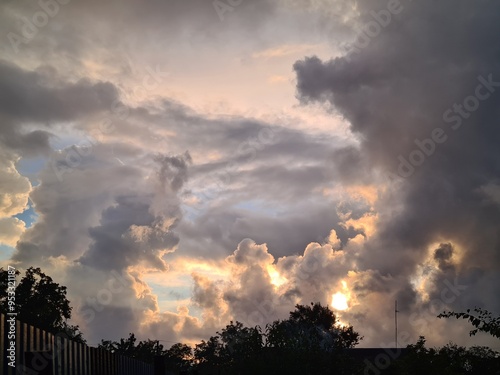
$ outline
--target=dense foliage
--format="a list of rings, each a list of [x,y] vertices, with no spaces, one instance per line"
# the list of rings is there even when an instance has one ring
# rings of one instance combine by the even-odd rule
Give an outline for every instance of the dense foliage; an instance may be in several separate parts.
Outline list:
[[[360,357],[354,348],[362,338],[351,326],[341,325],[331,309],[316,302],[309,305],[297,305],[287,319],[275,321],[265,326],[246,327],[240,322],[231,322],[213,336],[192,347],[182,343],[173,344],[167,349],[157,340],[138,341],[134,333],[118,341],[102,340],[99,347],[112,352],[151,363],[160,358],[171,372],[188,374],[309,374],[434,375],[459,375],[500,374],[500,358],[498,353],[486,347],[462,347],[451,343],[441,348],[426,348],[424,336],[393,357],[380,352],[387,359]],[[68,325],[66,321],[71,317],[71,306],[66,297],[66,288],[56,283],[39,269],[30,267],[17,285],[15,307],[19,320],[54,333],[65,332],[75,340],[84,341],[77,326]],[[464,312],[444,312],[437,317],[467,319],[474,328],[471,335],[482,331],[500,339],[500,318],[483,309],[477,308]],[[0,268],[0,312],[8,312],[8,272]]]
[[[479,332],[484,332],[489,334],[495,337],[500,339],[500,317],[494,317],[491,312],[485,310],[480,308],[474,308],[473,310],[475,314],[471,313],[471,309],[467,309],[466,312],[444,312],[438,315],[439,318],[449,318],[454,317],[457,319],[467,319],[475,328],[470,331],[471,336],[476,334]]]
[[[67,288],[56,283],[39,268],[30,267],[26,271],[24,277],[16,283],[15,294],[15,303],[14,310],[17,314],[17,319],[21,321],[55,334],[63,332],[69,337],[77,341],[84,342],[82,335],[77,326],[69,325],[66,321],[71,318],[71,313],[72,309],[69,301],[66,296],[67,292]],[[8,311],[7,301],[8,275],[8,271],[0,267],[0,312],[5,313]],[[20,275],[20,271],[15,271],[16,276]]]
[[[479,346],[467,348],[460,346],[451,343],[440,348],[425,348],[425,338],[421,336],[415,345],[408,345],[408,353],[400,359],[394,362],[386,372],[382,372],[383,374],[406,375],[418,375],[422,374],[431,375],[469,375],[500,374],[500,360],[499,353],[488,348]]]

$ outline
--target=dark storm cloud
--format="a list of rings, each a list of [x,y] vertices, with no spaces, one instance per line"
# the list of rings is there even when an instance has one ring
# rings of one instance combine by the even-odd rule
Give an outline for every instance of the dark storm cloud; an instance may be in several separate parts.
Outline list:
[[[0,121],[2,122],[4,128],[0,137],[0,143],[5,147],[12,151],[14,151],[26,157],[31,157],[45,154],[46,155],[51,151],[50,140],[54,136],[51,132],[43,130],[28,131],[23,134],[20,130],[20,125],[8,120]]]
[[[417,293],[409,282],[407,282],[402,285],[399,285],[398,291],[395,296],[395,300],[397,300],[398,304],[398,310],[405,313],[410,312],[412,308],[415,304],[417,300]]]
[[[188,174],[188,164],[192,161],[191,157],[187,151],[182,157],[176,156],[167,156],[161,155],[156,157],[155,159],[160,165],[159,177],[160,181],[163,186],[167,185],[172,191],[176,192],[187,182]]]
[[[171,0],[167,1],[157,0],[145,2],[135,0],[117,1],[88,1],[74,0],[65,5],[59,4],[55,1],[52,7],[40,7],[39,2],[23,1],[3,2],[0,6],[5,19],[0,26],[2,37],[3,52],[11,56],[26,57],[35,54],[67,59],[81,69],[84,65],[82,59],[91,52],[99,54],[107,52],[100,48],[116,51],[125,48],[136,52],[149,44],[166,48],[165,41],[177,42],[180,34],[193,41],[209,42],[215,37],[227,39],[228,29],[233,31],[229,34],[238,33],[255,32],[255,28],[273,15],[276,4],[268,0],[241,1],[237,2],[193,0]],[[38,13],[48,20],[42,25],[35,19]],[[217,8],[213,3],[224,4]]]
[[[187,177],[187,165],[190,160],[190,156],[187,152],[184,156],[169,156],[159,155],[154,159],[159,165],[158,177],[162,190],[156,192],[159,198],[152,194],[146,194],[126,196],[117,196],[114,205],[102,212],[100,226],[90,229],[90,236],[93,242],[88,251],[79,259],[82,264],[106,270],[123,270],[132,265],[136,265],[143,261],[148,266],[162,270],[166,270],[166,265],[161,258],[163,251],[172,251],[180,240],[172,230],[180,218],[179,202],[174,194],[177,190],[181,188]],[[161,205],[162,201],[169,203]]]
[[[451,263],[451,258],[453,254],[453,246],[449,243],[443,243],[445,244],[440,244],[440,245],[434,252],[434,259],[437,261],[439,269],[444,271],[445,270],[454,266]]]
[[[178,0],[163,1],[159,0],[144,2],[133,0],[121,1],[115,0],[104,3],[95,1],[75,2],[72,11],[85,12],[106,19],[113,15],[122,22],[133,27],[148,27],[150,32],[156,29],[186,29],[193,33],[197,32],[204,33],[212,31],[214,27],[221,23],[218,10],[214,3],[222,2],[209,2],[202,0],[192,0],[188,1]],[[272,15],[275,5],[267,0],[257,0],[251,3],[244,1],[223,2],[224,6],[222,21],[229,21],[232,17],[244,22],[242,27],[253,25],[261,21],[264,15]]]
[[[402,2],[404,9],[362,49],[348,52],[348,56],[325,61],[313,56],[296,62],[297,88],[301,101],[327,101],[351,123],[351,128],[361,141],[359,147],[346,149],[337,167],[341,179],[350,184],[366,180],[367,166],[373,173],[397,175],[402,158],[413,164],[411,173],[396,178],[398,190],[391,190],[376,206],[381,218],[378,235],[369,242],[366,256],[360,259],[360,267],[378,269],[384,274],[411,274],[418,263],[423,262],[432,243],[443,239],[461,248],[465,256],[460,267],[465,275],[475,267],[482,267],[485,279],[500,269],[500,245],[498,226],[500,206],[492,202],[485,203],[484,187],[497,181],[500,175],[500,137],[498,100],[500,93],[500,47],[497,42],[500,31],[497,14],[500,10],[498,3],[487,1]],[[418,161],[414,150],[420,150],[418,143],[431,138],[438,127],[446,136],[446,141],[435,145],[434,151],[427,140],[428,154]],[[361,25],[375,21],[369,11],[380,11],[388,5],[382,1],[360,3]],[[492,309],[498,309],[500,302],[490,290],[480,289],[478,280],[475,290]],[[448,245],[442,245],[434,255],[443,269],[447,267]],[[409,288],[402,288],[404,299],[410,301],[413,297]],[[346,169],[346,160],[352,164],[352,170]]]
[[[354,146],[344,147],[331,152],[327,162],[331,169],[330,174],[334,177],[342,180],[349,184],[359,182],[368,184],[371,182],[372,174],[369,163],[367,161],[363,156],[359,149]]]
[[[191,148],[200,153],[208,153],[215,149],[223,155],[223,159],[212,162],[201,159],[195,160],[190,172],[194,178],[221,176],[222,190],[230,190],[234,184],[254,187],[250,191],[240,190],[226,202],[228,207],[243,200],[251,200],[256,197],[263,201],[299,202],[303,196],[311,194],[329,181],[328,171],[325,167],[324,157],[339,141],[329,136],[312,136],[302,132],[255,120],[236,117],[215,119],[207,119],[180,103],[164,99],[155,107],[122,107],[130,114],[127,118],[116,122],[116,129],[124,139],[139,140],[147,144],[152,133],[164,131],[175,132],[175,137],[162,137],[163,142],[152,145],[179,152]],[[4,106],[4,111],[9,111],[9,116],[40,123],[73,119],[111,108],[118,95],[114,86],[108,83],[92,83],[83,80],[73,84],[61,79],[56,70],[44,67],[29,71],[5,63],[2,67],[7,73],[3,83],[4,92],[17,106]],[[300,252],[311,239],[327,236],[332,222],[337,219],[324,219],[318,227],[304,219],[302,224],[298,222],[293,226],[298,230],[292,231],[283,226],[283,236],[290,237],[287,233],[293,233],[293,240],[276,247],[279,254],[286,254],[289,244],[295,243],[293,252]],[[165,162],[160,170],[160,178],[175,192],[187,180],[186,164],[189,160],[179,160],[169,156],[163,156]],[[21,150],[21,141],[32,140],[22,148],[26,155],[40,149],[49,152],[49,132],[36,130],[24,135],[9,136],[8,131],[2,133],[7,143]],[[255,224],[248,218],[245,224],[226,241],[226,255],[245,235],[245,225],[255,227],[248,234],[277,243],[280,232],[271,237],[258,234],[268,231],[256,222],[262,220],[254,217]],[[103,158],[108,158],[102,167],[106,167],[114,156],[130,154],[126,158],[135,156],[139,150],[131,152],[121,144],[114,144],[112,154],[102,145],[93,146],[98,153],[102,148]],[[85,173],[101,171],[119,179],[119,166],[107,172],[100,168],[94,169],[93,164],[100,163],[100,156],[91,155],[84,158],[78,169],[88,169]],[[66,189],[49,175],[52,171],[48,168],[46,176],[42,177],[46,185],[59,192],[58,199],[65,202]],[[63,243],[46,250],[52,254],[57,253],[59,248],[69,248],[64,243],[64,238],[71,242],[71,233],[84,231],[66,227],[65,235],[58,237]],[[70,193],[67,199],[70,208],[81,204],[81,213],[88,212],[89,205]],[[35,194],[40,212],[51,204],[41,204],[43,188]],[[309,228],[306,236],[300,240],[298,226]],[[71,185],[84,181],[75,174],[75,181],[65,181]],[[29,248],[28,241],[23,241],[19,246]],[[204,140],[192,147],[192,142],[197,139]],[[17,101],[14,97],[31,99]],[[239,168],[247,168],[246,172],[240,172]],[[274,179],[273,185],[268,183],[268,179]],[[138,126],[146,131],[137,132]],[[40,148],[33,147],[36,140]],[[89,121],[85,127],[94,126]],[[89,127],[91,135],[94,129]]]
[[[255,207],[255,211],[228,207],[209,210],[192,221],[186,217],[177,229],[183,239],[180,244],[180,249],[184,252],[198,254],[202,254],[213,257],[223,257],[234,251],[234,244],[246,236],[250,237],[258,243],[267,243],[272,254],[277,257],[302,253],[305,247],[312,241],[324,242],[333,227],[337,232],[342,243],[362,232],[362,230],[347,226],[343,226],[344,219],[340,218],[336,211],[334,203],[323,202],[315,204],[311,202],[306,206],[298,204],[294,207],[292,201],[290,209],[286,211],[277,207],[272,210],[277,214],[267,213],[259,213],[258,210],[271,207]]]
[[[337,137],[326,134],[313,134],[285,127],[280,123],[274,124],[236,116],[216,118],[207,118],[183,105],[172,101],[164,100],[153,108],[136,108],[131,110],[130,118],[120,124],[120,135],[124,137],[147,140],[147,134],[138,134],[133,124],[148,123],[150,133],[168,132],[156,145],[177,152],[188,149],[192,152],[192,164],[189,168],[190,179],[180,195],[185,198],[196,197],[203,201],[185,209],[194,213],[180,223],[178,230],[182,238],[180,245],[181,249],[191,254],[201,254],[224,257],[231,253],[242,238],[250,237],[259,243],[265,242],[270,244],[274,255],[300,254],[309,242],[326,238],[332,228],[336,229],[343,242],[359,233],[357,229],[339,225],[343,220],[337,214],[337,207],[345,214],[352,211],[352,219],[358,219],[371,209],[367,204],[338,206],[339,197],[323,197],[323,188],[334,188],[336,183],[331,171],[330,155],[342,143]],[[214,161],[206,157],[215,150],[218,156]]]
[[[67,275],[65,282],[72,294],[71,300],[77,308],[76,320],[82,325],[88,338],[95,340],[102,337],[102,327],[108,326],[107,333],[113,337],[122,337],[130,331],[138,331],[139,323],[148,311],[156,313],[158,309],[156,298],[141,279],[140,271],[130,271],[130,267],[165,271],[168,267],[162,258],[165,253],[174,251],[179,239],[173,230],[182,216],[175,190],[181,188],[186,178],[189,155],[149,155],[132,166],[127,166],[115,161],[112,155],[122,156],[108,144],[99,144],[93,150],[90,161],[66,174],[63,180],[59,180],[49,164],[39,175],[42,182],[32,193],[31,197],[41,218],[21,236],[12,260],[23,267],[34,264],[51,270],[59,260],[68,260],[64,268]],[[106,290],[110,277],[119,274],[128,281],[117,291]],[[55,269],[53,273],[57,274],[63,270]]]
[[[39,173],[38,177],[42,183],[33,190],[30,197],[36,206],[37,212],[44,220],[38,220],[22,238],[18,244],[14,259],[28,265],[33,262],[37,262],[46,257],[64,255],[71,259],[80,256],[90,244],[88,236],[89,228],[97,225],[96,214],[98,218],[101,211],[114,201],[115,195],[131,194],[128,186],[136,186],[135,182],[143,178],[140,169],[127,167],[117,163],[111,163],[112,155],[110,148],[101,145],[93,150],[93,168],[80,168],[64,175],[63,183],[58,177],[50,163]]]
[[[113,103],[118,101],[118,90],[109,82],[98,82],[94,83],[88,80],[83,80],[73,83],[61,79],[53,68],[42,66],[35,70],[26,70],[0,59],[0,142],[8,149],[28,157],[43,154],[48,155],[50,151],[50,139],[56,137],[50,127],[58,122],[74,120],[110,109]],[[36,126],[42,129],[32,129]]]
[[[27,71],[4,61],[0,61],[0,111],[5,116],[22,121],[34,121],[44,123],[49,123],[53,121],[71,120],[83,115],[104,110],[109,110],[114,101],[118,99],[118,92],[114,85],[108,82],[100,82],[94,83],[88,80],[80,80],[74,83],[62,81],[47,76],[42,71]]]
[[[94,242],[90,249],[80,258],[80,262],[85,265],[90,265],[107,270],[117,269],[121,270],[132,264],[137,264],[143,258],[147,258],[155,265],[160,264],[159,268],[165,269],[164,265],[155,261],[155,259],[150,257],[157,249],[170,248],[178,243],[178,238],[170,233],[155,233],[156,236],[161,236],[151,248],[142,248],[127,234],[132,227],[142,227],[154,224],[155,218],[149,211],[149,203],[140,203],[140,197],[133,197],[117,197],[115,206],[109,208],[102,213],[101,226],[90,229],[90,236]]]
[[[191,297],[193,301],[203,308],[214,309],[218,309],[217,301],[220,296],[220,291],[217,287],[214,282],[206,278],[204,278],[198,275],[193,275],[194,286],[193,291],[192,297]]]

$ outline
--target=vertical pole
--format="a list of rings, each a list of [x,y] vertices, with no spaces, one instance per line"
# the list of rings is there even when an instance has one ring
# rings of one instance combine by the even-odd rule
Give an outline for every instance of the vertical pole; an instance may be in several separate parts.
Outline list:
[[[398,336],[397,329],[398,331],[397,320],[397,312],[398,314],[397,305],[397,299],[395,302],[395,340],[396,350],[398,347]]]

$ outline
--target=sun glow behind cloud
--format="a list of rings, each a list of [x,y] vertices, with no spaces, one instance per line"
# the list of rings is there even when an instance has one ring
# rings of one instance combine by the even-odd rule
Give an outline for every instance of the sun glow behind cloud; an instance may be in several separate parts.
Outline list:
[[[269,276],[271,280],[271,284],[272,284],[277,288],[285,284],[288,280],[279,273],[274,267],[275,266],[268,266],[267,269]]]
[[[331,305],[334,309],[343,311],[348,309],[347,297],[342,293],[338,292],[332,295],[332,300]]]
[[[349,302],[351,299],[351,294],[345,280],[341,280],[342,287],[342,291],[337,292],[332,295],[332,299],[331,306],[337,310],[343,311],[348,309],[350,306],[349,307]]]

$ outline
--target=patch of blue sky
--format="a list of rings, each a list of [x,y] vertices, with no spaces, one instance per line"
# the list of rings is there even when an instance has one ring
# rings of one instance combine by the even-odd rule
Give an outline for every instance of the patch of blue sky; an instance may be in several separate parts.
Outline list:
[[[267,215],[274,216],[278,214],[279,208],[272,205],[269,202],[261,200],[256,199],[252,200],[243,201],[238,203],[233,206],[235,208]]]
[[[27,209],[21,213],[13,216],[25,222],[27,228],[31,227],[36,221],[38,217],[38,215],[35,210],[32,204],[31,200],[29,200],[28,203]]]
[[[38,186],[39,182],[37,177],[39,172],[43,169],[48,159],[41,157],[37,158],[23,158],[19,160],[16,164],[16,168],[21,175],[27,177],[32,185],[33,186]]]
[[[190,305],[189,308],[189,315],[193,317],[195,317],[201,320],[202,318],[202,309],[198,307],[195,305]]]
[[[28,178],[33,186],[37,186],[39,182],[37,178],[38,174],[45,166],[48,158],[40,156],[41,157],[29,158],[21,158],[16,164],[16,168],[21,175]],[[61,150],[71,146],[80,144],[88,140],[83,133],[76,134],[75,132],[71,134],[59,134],[56,136],[52,137],[50,142],[51,146],[54,150]],[[93,139],[92,142],[96,142]]]
[[[184,217],[186,220],[193,221],[199,216],[203,214],[213,205],[216,200],[221,200],[223,193],[214,189],[208,189],[202,193],[196,193],[192,194],[196,197],[197,202],[193,203],[186,203],[182,205],[184,213]],[[255,199],[235,203],[232,207],[237,209],[254,212],[260,214],[274,217],[280,215],[282,209],[277,205],[273,205],[267,201]]]
[[[70,134],[58,135],[57,137],[53,137],[50,142],[53,149],[58,150],[62,150],[73,145],[77,145],[88,140],[83,133],[74,133]],[[96,140],[91,140],[94,142]]]
[[[152,282],[148,282],[149,287],[151,288],[153,292],[158,296],[159,300],[166,301],[178,301],[183,300],[189,297],[191,293],[192,285],[180,286],[167,286],[160,284]]]
[[[190,313],[189,315],[201,318],[201,310],[195,306],[191,305],[192,283],[191,276],[181,277],[182,281],[186,281],[186,285],[165,286],[161,284],[148,281],[148,285],[157,297],[159,307],[162,312],[169,311],[167,312],[178,313],[177,308],[180,306],[188,306]]]
[[[193,221],[199,216],[203,213],[204,209],[201,205],[198,205],[194,206],[186,204],[182,205],[183,214],[183,218],[184,220]]]
[[[15,248],[12,247],[7,245],[0,244],[0,262],[5,261],[11,259],[13,252],[14,254]]]
[[[196,201],[191,202],[187,202],[181,205],[184,211],[184,217],[188,220],[193,221],[197,217],[205,212],[216,199],[220,198],[221,192],[219,189],[213,188],[207,188],[200,192],[193,192],[191,197],[194,197]]]

